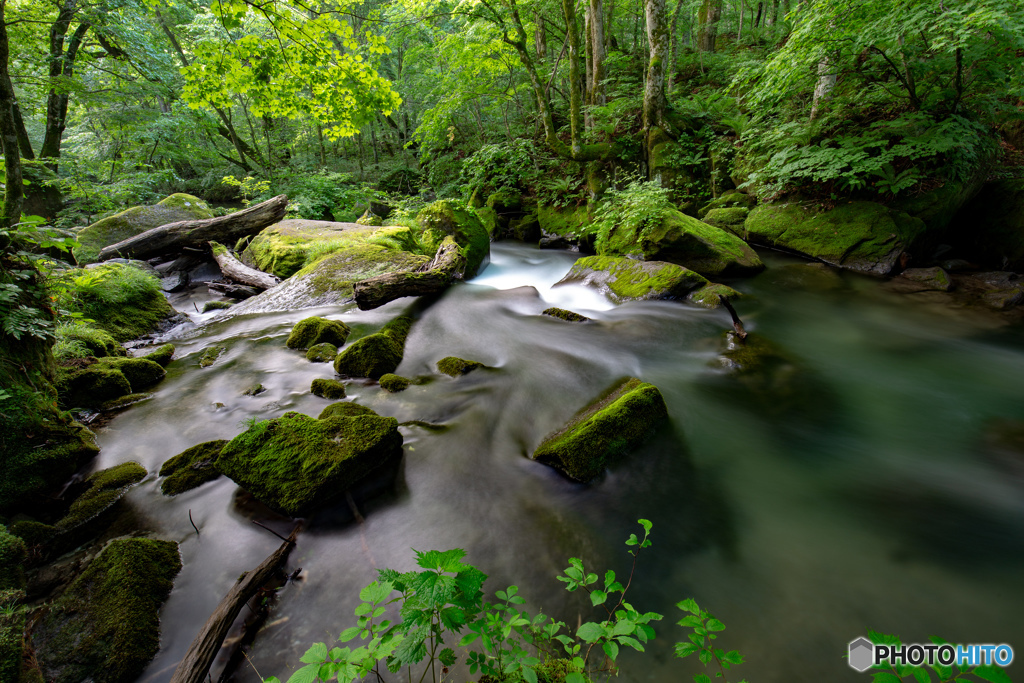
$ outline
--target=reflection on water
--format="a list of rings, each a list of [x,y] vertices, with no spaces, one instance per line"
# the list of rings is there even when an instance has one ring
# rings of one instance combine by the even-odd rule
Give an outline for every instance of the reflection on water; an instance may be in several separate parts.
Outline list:
[[[579,287],[553,287],[577,255],[494,244],[491,263],[472,283],[455,287],[419,315],[398,374],[435,378],[393,396],[371,382],[350,382],[348,396],[386,416],[448,424],[442,433],[404,426],[405,456],[394,488],[376,497],[356,495],[362,525],[345,504],[308,520],[288,567],[303,567],[302,580],[286,586],[251,658],[260,675],[288,676],[311,641],[332,641],[351,621],[359,590],[383,567],[410,569],[415,549],[462,547],[489,576],[491,591],[515,582],[533,606],[571,623],[597,615],[553,578],[574,554],[592,566],[628,573],[624,541],[641,515],[654,521],[654,546],[642,556],[631,603],[665,614],[658,643],[642,659],[626,658],[623,681],[688,681],[698,663],[671,659],[670,643],[683,637],[674,603],[690,595],[729,625],[721,642],[748,657],[739,673],[753,681],[863,681],[842,660],[847,642],[873,628],[916,643],[934,634],[953,641],[1022,643],[1024,484],[979,455],[984,429],[990,419],[1024,417],[1024,343],[975,320],[921,307],[879,290],[877,282],[843,275],[822,286],[790,275],[790,262],[772,259],[765,274],[736,285],[752,296],[737,306],[749,329],[770,339],[812,374],[836,419],[771,416],[728,392],[708,390],[722,380],[711,367],[728,315],[668,301],[613,305]],[[346,307],[245,316],[209,325],[183,341],[155,398],[121,414],[100,435],[99,467],[135,459],[154,473],[165,459],[198,442],[237,435],[245,418],[273,418],[291,409],[316,416],[327,402],[308,394],[311,380],[333,374],[328,364],[313,364],[282,344],[293,323],[314,313],[344,319],[362,337],[410,306],[401,300],[369,313]],[[162,650],[141,680],[165,682],[197,631],[240,572],[253,568],[279,541],[249,521],[268,516],[223,479],[173,499],[163,497],[154,476],[129,494],[167,537],[180,541],[185,566],[162,613]],[[662,389],[673,423],[594,485],[574,484],[526,457],[542,439],[608,384],[622,375],[637,375]],[[435,372],[434,363],[448,354],[479,361],[493,368],[454,380]],[[550,305],[578,310],[598,322],[580,325],[539,315]],[[210,369],[197,367],[204,347],[225,344],[227,351]],[[268,389],[255,398],[241,393],[257,381]],[[285,531],[290,522],[271,517],[268,524]],[[247,666],[236,679],[259,681]]]

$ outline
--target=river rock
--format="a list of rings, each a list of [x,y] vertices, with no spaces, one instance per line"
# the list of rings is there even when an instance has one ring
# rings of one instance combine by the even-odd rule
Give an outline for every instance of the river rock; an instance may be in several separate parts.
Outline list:
[[[413,380],[391,373],[380,376],[379,383],[382,388],[390,393],[397,393],[403,391],[411,385]]]
[[[637,300],[660,299],[684,299],[687,294],[708,284],[708,280],[698,273],[676,264],[656,261],[641,261],[624,257],[604,256],[589,256],[577,260],[566,276],[556,284],[579,283],[594,287],[616,303]]]
[[[78,683],[85,680],[100,683],[130,683],[138,678],[158,650],[160,636],[159,609],[171,591],[173,581],[181,568],[177,543],[145,538],[121,538],[110,542],[102,552],[50,607],[32,634],[39,667],[46,680],[58,683]]]
[[[162,365],[146,357],[135,357],[129,358],[107,357],[99,360],[97,367],[109,367],[120,371],[128,380],[132,392],[138,392],[147,387],[159,382],[164,378],[166,373]]]
[[[396,419],[371,415],[317,419],[290,411],[279,418],[258,422],[228,443],[221,452],[216,462],[217,468],[263,503],[286,515],[294,517],[305,515],[336,500],[373,470],[401,453],[402,439]]]
[[[106,402],[132,393],[131,385],[125,375],[116,368],[106,365],[101,365],[97,362],[83,367],[63,368],[57,378],[56,385],[60,404],[67,408],[97,408]]]
[[[697,217],[708,223],[707,217],[713,211],[732,209],[744,209],[748,211],[758,204],[756,198],[748,194],[732,190],[725,191],[718,197],[711,200],[697,211]]]
[[[318,344],[327,343],[340,347],[345,343],[351,331],[348,325],[339,320],[332,320],[316,316],[302,319],[295,325],[286,341],[286,347],[293,349],[308,349]]]
[[[764,265],[754,251],[741,239],[733,234],[675,210],[666,212],[661,223],[643,234],[638,243],[645,260],[670,262],[683,266],[706,277],[754,275],[764,269]],[[610,240],[613,253],[629,253],[632,249],[616,244],[614,231]]]
[[[542,311],[542,314],[558,319],[569,322],[590,322],[592,319],[576,312],[555,307],[551,307]]]
[[[709,283],[702,288],[693,291],[687,296],[687,300],[696,305],[704,308],[713,309],[721,307],[723,298],[730,301],[743,297],[741,293],[734,289],[725,285],[713,283]]]
[[[426,206],[417,214],[416,221],[420,228],[419,242],[426,253],[433,257],[446,237],[451,236],[466,259],[465,278],[472,278],[489,257],[489,237],[486,230],[475,213],[450,200],[441,200]]]
[[[165,368],[169,365],[174,356],[175,348],[173,344],[168,343],[157,347],[142,357],[158,364]]]
[[[486,367],[483,363],[464,359],[453,356],[448,356],[438,361],[436,365],[438,370],[442,373],[455,378],[461,376],[478,369]]]
[[[306,354],[306,359],[311,362],[333,362],[338,354],[338,348],[333,344],[324,342],[313,345],[308,350]]]
[[[345,398],[346,394],[344,383],[331,379],[320,378],[312,380],[311,386],[311,393],[316,396],[333,400],[338,399]]]
[[[946,292],[953,288],[953,284],[948,274],[940,267],[936,266],[928,268],[912,268],[904,270],[897,279],[905,288],[917,291],[941,291]]]
[[[532,459],[557,468],[571,478],[583,482],[588,482],[600,475],[612,460],[637,447],[660,424],[668,418],[667,410],[661,393],[655,386],[635,378],[623,378],[577,413],[569,423],[544,439],[533,454]]]
[[[54,542],[63,550],[70,549],[100,533],[107,524],[115,506],[123,497],[131,487],[140,482],[147,476],[147,470],[136,462],[127,462],[93,473],[85,482],[88,487],[72,504],[67,513],[54,524],[57,538]]]
[[[220,472],[214,464],[220,452],[227,443],[227,440],[214,440],[195,445],[165,461],[159,471],[159,477],[166,477],[161,483],[161,490],[164,495],[175,496],[198,487],[221,476]]]
[[[132,265],[123,263],[105,263],[91,268],[66,271],[63,276],[72,282],[72,288],[76,290],[84,316],[93,320],[95,325],[105,330],[121,343],[142,337],[156,329],[176,313],[160,290],[158,280],[148,273]]]
[[[340,375],[352,377],[366,377],[377,379],[386,374],[393,373],[401,362],[404,355],[404,344],[412,324],[411,318],[403,316],[389,322],[377,333],[366,336],[352,343],[337,356],[334,363],[334,369]]]
[[[731,233],[735,235],[739,235],[743,234],[743,227],[750,210],[743,207],[734,207],[732,208],[719,208],[711,210],[702,218],[703,222]]]
[[[344,401],[331,404],[324,408],[319,415],[318,419],[323,420],[330,417],[351,417],[367,415],[377,416],[377,413],[370,408],[366,406],[349,401]]]

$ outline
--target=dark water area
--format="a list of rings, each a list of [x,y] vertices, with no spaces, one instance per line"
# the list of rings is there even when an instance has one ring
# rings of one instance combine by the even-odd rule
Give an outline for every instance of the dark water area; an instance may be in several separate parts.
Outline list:
[[[554,578],[574,555],[595,571],[629,572],[625,541],[640,516],[654,521],[653,546],[642,553],[629,601],[640,610],[665,614],[647,654],[623,657],[621,681],[689,681],[700,663],[673,659],[671,644],[685,637],[674,603],[691,596],[728,625],[719,643],[747,657],[735,676],[755,682],[865,681],[843,660],[848,642],[872,629],[920,643],[935,634],[952,642],[1024,644],[1024,477],[986,454],[983,437],[995,418],[1024,418],[1024,333],[997,318],[887,291],[879,281],[847,275],[825,275],[783,257],[767,254],[769,270],[735,286],[750,296],[736,305],[746,326],[793,357],[810,391],[798,407],[746,399],[715,364],[729,314],[672,302],[636,302],[616,306],[581,286],[551,288],[579,255],[497,243],[487,270],[419,311],[398,374],[432,380],[391,395],[372,382],[349,382],[348,397],[384,415],[448,425],[444,432],[404,426],[405,452],[394,486],[354,492],[362,524],[345,503],[308,519],[287,567],[302,567],[302,578],[283,587],[267,626],[234,680],[252,683],[273,674],[285,680],[312,641],[333,642],[353,621],[360,588],[376,578],[377,568],[412,569],[415,550],[460,548],[486,573],[490,592],[516,583],[529,606],[572,624],[600,617]],[[293,410],[316,416],[329,402],[309,394],[310,381],[334,372],[283,346],[292,324],[312,314],[340,318],[353,327],[352,339],[371,333],[411,305],[402,299],[370,313],[349,306],[229,318],[193,315],[203,326],[174,340],[178,352],[155,396],[120,415],[101,431],[98,468],[136,459],[152,473],[128,498],[160,534],[180,542],[184,568],[162,613],[162,649],[140,681],[164,682],[210,613],[241,572],[255,567],[280,543],[251,519],[287,532],[292,522],[274,516],[223,478],[175,498],[162,497],[155,473],[165,459],[199,442],[238,435],[249,418],[271,418]],[[665,397],[672,422],[598,481],[582,486],[527,458],[544,437],[617,378],[630,374],[657,385]],[[435,362],[452,354],[490,366],[455,380],[436,373]],[[539,314],[552,304],[584,313],[596,322],[576,325]],[[202,350],[217,343],[228,350],[210,369],[197,367]],[[241,394],[256,381],[268,389],[256,397]]]

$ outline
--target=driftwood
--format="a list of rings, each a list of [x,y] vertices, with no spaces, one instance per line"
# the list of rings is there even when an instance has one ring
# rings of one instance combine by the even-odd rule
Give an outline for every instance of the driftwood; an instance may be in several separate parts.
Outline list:
[[[744,343],[747,336],[747,333],[737,313],[726,296],[719,295],[719,300],[729,313],[732,319],[733,327],[741,343]]]
[[[209,290],[218,292],[230,298],[237,300],[244,300],[255,296],[261,293],[256,288],[249,286],[230,283],[212,282],[208,282],[207,286]]]
[[[447,237],[431,261],[419,270],[388,273],[354,283],[353,288],[355,301],[360,310],[370,310],[402,297],[436,294],[444,291],[455,281],[463,279],[467,262],[454,241]]]
[[[210,219],[179,221],[154,228],[117,243],[105,247],[99,252],[98,260],[102,261],[116,257],[146,259],[163,252],[180,250],[187,247],[200,247],[209,241],[214,240],[233,244],[238,238],[256,233],[283,218],[287,201],[287,195],[281,195],[236,213]]]
[[[273,287],[280,281],[275,276],[246,266],[233,255],[230,250],[216,242],[211,241],[210,245],[213,256],[219,267],[223,276],[234,281],[265,290]]]
[[[283,566],[294,544],[298,530],[297,526],[282,545],[256,568],[239,579],[222,600],[201,630],[178,665],[169,683],[203,683],[229,629],[243,606],[273,575],[276,570]]]

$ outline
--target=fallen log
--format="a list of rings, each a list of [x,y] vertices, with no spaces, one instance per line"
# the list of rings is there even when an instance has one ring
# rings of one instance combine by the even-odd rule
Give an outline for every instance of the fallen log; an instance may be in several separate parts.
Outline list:
[[[355,301],[360,310],[370,310],[381,306],[393,300],[408,296],[420,296],[441,293],[454,282],[463,279],[467,261],[452,238],[448,237],[444,240],[431,261],[419,270],[388,273],[354,283],[353,288]]]
[[[207,286],[210,291],[214,291],[236,300],[244,300],[255,296],[261,293],[255,287],[248,286],[231,283],[208,282]]]
[[[146,259],[166,251],[178,251],[187,247],[199,247],[212,240],[233,243],[241,237],[254,234],[283,218],[287,201],[287,195],[281,195],[236,213],[210,219],[180,221],[157,227],[103,248],[98,255],[98,260],[102,261],[116,257],[129,257],[139,259]]]
[[[219,267],[223,276],[234,281],[264,290],[272,288],[279,283],[279,279],[272,275],[246,266],[235,257],[228,248],[214,241],[209,242],[213,256]]]
[[[281,546],[254,570],[243,574],[219,604],[191,645],[170,679],[170,683],[203,683],[229,629],[243,606],[273,575],[276,570],[283,566],[294,544],[299,527],[297,526]]]

